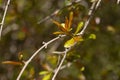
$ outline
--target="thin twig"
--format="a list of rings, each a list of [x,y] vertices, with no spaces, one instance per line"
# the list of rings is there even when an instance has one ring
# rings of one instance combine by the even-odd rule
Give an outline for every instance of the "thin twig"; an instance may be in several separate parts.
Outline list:
[[[120,2],[120,0],[117,0],[117,4],[119,4]]]
[[[96,5],[95,10],[98,8],[101,2],[101,0],[98,0],[97,4]]]
[[[55,16],[59,13],[59,11],[65,8],[73,5],[73,3],[78,3],[82,1],[83,0],[73,0],[75,1],[71,2],[72,3],[61,8],[56,10],[48,16],[47,16],[41,20],[36,23],[39,24],[40,24],[45,21],[50,19],[51,18]]]
[[[96,11],[99,6],[101,2],[101,0],[98,0],[96,3],[96,1],[92,3],[92,5],[90,9],[89,8],[88,16],[89,16],[87,20],[86,20],[83,28],[81,32],[76,35],[80,35],[84,34],[84,33],[86,29],[89,24],[89,23],[92,18],[95,11],[95,9]]]
[[[25,63],[17,78],[16,80],[20,80],[21,76],[28,65],[31,61],[40,51],[48,46],[48,45],[62,37],[66,36],[64,35],[60,35],[62,36],[59,36],[47,42],[42,46],[34,53],[33,54]]]
[[[55,78],[57,75],[59,71],[60,70],[63,63],[66,57],[67,53],[69,50],[70,49],[66,49],[63,57],[58,67],[55,71],[55,73],[52,78],[52,80],[55,80]]]
[[[97,9],[101,2],[101,0],[99,0],[96,2],[97,1],[93,2],[93,3],[88,13],[89,18],[87,19],[89,20],[86,20],[85,24],[81,32],[77,34],[79,35],[83,35],[85,31],[85,30],[87,27],[92,17],[92,15],[93,15],[95,10]],[[57,75],[59,71],[60,70],[61,70],[62,65],[66,57],[67,52],[71,50],[71,46],[69,49],[66,49],[65,53],[57,69],[55,69],[55,73],[52,78],[52,80],[55,80],[55,78]]]
[[[73,64],[70,62],[69,62],[65,65],[61,66],[60,70],[64,69],[65,68],[69,67]]]
[[[92,17],[93,12],[95,7],[96,1],[94,2],[93,3],[90,9],[89,10],[88,15],[89,17],[85,23],[83,28],[81,32],[76,35],[80,35],[84,34],[85,31]]]
[[[3,16],[1,23],[0,30],[0,38],[1,40],[3,26],[4,24],[5,19],[8,8],[9,5],[11,0],[8,0],[6,5],[5,8]]]
[[[59,36],[47,42],[47,43],[44,43],[44,45],[38,49],[25,63],[25,64],[20,72],[19,75],[18,75],[17,80],[19,80],[22,74],[24,71],[29,63],[31,62],[32,59],[44,48],[46,48],[51,43],[60,38]],[[88,13],[88,16],[90,16],[88,19],[85,23],[83,30],[79,33],[79,35],[82,35],[87,27],[92,17],[94,11],[94,9],[97,9],[97,7],[98,7],[101,1],[101,0],[98,0],[97,5],[96,2],[95,2],[92,4],[92,7],[90,9],[89,13]],[[61,67],[66,57],[67,53],[71,48],[65,50],[65,53],[57,69],[55,70],[55,74],[53,75],[52,80],[55,80],[56,75],[56,77],[59,71],[61,69]],[[64,37],[65,35],[62,36],[60,37]],[[95,7],[96,7],[96,8]]]
[[[60,10],[61,9],[58,9],[56,10],[50,15],[46,17],[38,22],[36,23],[39,24],[40,24],[45,21],[51,18],[56,15],[57,15]]]

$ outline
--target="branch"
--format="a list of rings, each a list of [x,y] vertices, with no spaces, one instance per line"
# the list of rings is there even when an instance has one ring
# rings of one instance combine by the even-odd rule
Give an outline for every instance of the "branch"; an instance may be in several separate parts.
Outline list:
[[[61,70],[65,68],[69,67],[73,64],[69,62],[68,63],[62,66],[61,66],[60,70]]]
[[[90,21],[92,18],[95,11],[95,9],[96,11],[99,6],[101,2],[101,0],[96,1],[98,2],[95,1],[93,2],[91,8],[89,10],[88,14],[88,18],[85,22],[84,26],[81,32],[76,35],[83,35],[86,29],[90,22]]]
[[[50,19],[51,18],[55,16],[59,13],[59,11],[65,8],[73,5],[73,3],[78,3],[82,1],[83,0],[75,0],[70,3],[70,4],[63,7],[54,11],[53,13],[48,16],[47,16],[41,20],[36,23],[39,24],[40,24],[45,21]]]
[[[117,4],[119,4],[120,2],[120,0],[117,0]]]
[[[51,18],[56,15],[57,15],[60,10],[61,9],[58,9],[56,10],[50,15],[41,20],[36,23],[39,24],[40,24],[45,21]]]
[[[67,53],[69,50],[70,49],[66,49],[64,53],[64,55],[58,67],[55,71],[55,73],[52,78],[52,80],[55,80],[55,78],[57,75],[59,71],[60,70],[63,63],[66,57]]]
[[[5,8],[2,20],[0,24],[1,25],[0,28],[0,38],[1,40],[3,26],[4,24],[5,19],[8,8],[9,4],[10,4],[10,0],[8,0],[6,5]]]
[[[93,3],[88,13],[89,18],[87,19],[89,20],[86,20],[85,24],[81,32],[76,35],[80,35],[79,36],[83,35],[92,17],[96,9],[97,9],[101,2],[101,0],[99,0],[96,2],[97,1],[93,2]],[[66,57],[67,52],[71,50],[71,46],[70,48],[65,50],[64,55],[57,69],[55,69],[55,73],[52,78],[52,80],[55,80],[55,78],[57,75],[59,71],[60,69],[61,71],[62,65]],[[60,53],[59,52],[59,54],[60,54]]]
[[[47,48],[48,45],[62,37],[65,37],[65,35],[61,35],[57,37],[43,44],[45,45],[42,46],[34,53],[33,54],[24,64],[24,65],[18,76],[16,80],[20,80],[21,76],[28,65],[32,60],[42,49]]]
[[[42,49],[47,48],[48,45],[62,37],[66,36],[64,35],[60,36],[59,36],[51,40],[46,43],[45,42],[43,46],[42,46],[34,53],[33,54],[25,63],[17,78],[17,80],[19,80],[24,71],[33,58],[39,53]],[[81,32],[77,34],[80,35],[84,34],[85,30],[87,27],[91,19],[94,12],[98,7],[100,4],[101,0],[99,0],[96,2],[97,1],[93,2],[93,3],[89,11],[88,16],[89,16],[88,20],[86,20],[85,24]],[[52,78],[52,80],[55,80],[55,78],[57,75],[59,71],[60,70],[63,63],[66,57],[67,53],[67,52],[71,50],[71,46],[69,49],[65,49],[64,55],[58,67],[55,71],[55,73]],[[48,18],[47,17],[47,19],[48,19]],[[44,20],[43,19],[43,21],[44,21]]]

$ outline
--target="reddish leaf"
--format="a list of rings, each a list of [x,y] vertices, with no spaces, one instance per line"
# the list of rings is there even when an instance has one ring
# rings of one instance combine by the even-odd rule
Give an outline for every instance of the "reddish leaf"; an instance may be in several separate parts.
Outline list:
[[[6,64],[17,65],[22,65],[22,63],[21,62],[9,61],[3,61],[2,64]]]
[[[64,32],[67,32],[65,28],[65,25],[62,25],[65,23],[60,24],[60,23],[54,20],[52,20],[54,24],[56,24],[59,29]]]
[[[67,17],[65,19],[65,29],[68,30],[69,28],[68,23],[69,25],[69,21]]]
[[[64,34],[64,32],[57,32],[59,31],[52,33],[58,35],[60,34]]]
[[[69,19],[68,28],[70,29],[72,23],[73,17],[73,12],[70,12]]]

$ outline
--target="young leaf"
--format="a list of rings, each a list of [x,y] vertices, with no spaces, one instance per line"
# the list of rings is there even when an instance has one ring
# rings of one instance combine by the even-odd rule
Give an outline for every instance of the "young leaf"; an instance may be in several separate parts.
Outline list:
[[[57,32],[52,33],[56,35],[63,34],[65,33],[63,32],[57,31]]]
[[[9,61],[3,61],[2,64],[6,64],[17,65],[22,65],[22,63],[21,62]]]
[[[96,39],[96,35],[94,34],[90,34],[89,39]]]
[[[61,25],[59,22],[58,22],[52,19],[52,22],[58,26],[60,29]]]
[[[23,54],[24,53],[20,52],[18,54],[18,58],[21,62],[23,59]]]
[[[67,17],[65,17],[65,18],[65,27],[68,31],[69,27],[68,28],[69,21]]]
[[[70,12],[69,19],[69,20],[68,26],[69,30],[72,24],[73,16],[73,12]]]
[[[50,80],[51,76],[51,73],[50,73],[46,75],[45,75],[42,80]]]
[[[57,22],[58,21],[52,20],[54,24],[56,24],[59,29],[64,32],[68,32],[67,31],[65,27],[66,24]]]
[[[65,42],[64,47],[67,48],[72,47],[76,42],[83,41],[83,38],[79,36],[76,36],[74,37],[69,40]]]
[[[82,28],[82,27],[84,23],[83,22],[79,22],[76,30],[74,34],[76,35]]]
[[[18,60],[23,60],[23,55],[22,54],[18,57],[20,59]]]
[[[84,71],[85,69],[84,65],[80,70],[80,71]]]
[[[83,41],[83,38],[80,36],[76,36],[72,38],[77,42],[80,41]]]
[[[75,43],[74,39],[72,37],[71,39],[65,42],[64,47],[67,48],[68,48],[74,45]]]
[[[39,72],[39,75],[45,75],[49,73],[48,71],[43,71]]]

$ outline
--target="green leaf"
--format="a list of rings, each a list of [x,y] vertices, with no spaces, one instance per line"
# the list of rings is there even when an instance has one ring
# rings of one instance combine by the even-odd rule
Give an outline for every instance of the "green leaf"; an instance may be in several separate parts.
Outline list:
[[[42,80],[50,80],[51,76],[51,73],[50,73],[46,75],[45,75]]]
[[[94,34],[90,34],[89,39],[96,39],[96,35]]]
[[[67,48],[71,47],[76,43],[80,41],[83,41],[83,38],[80,36],[76,36],[74,37],[69,40],[65,42],[64,47]]]
[[[47,71],[43,71],[39,72],[39,75],[44,75],[50,73]]]
[[[84,65],[80,70],[80,71],[84,71],[85,69]]]
[[[65,42],[64,47],[67,48],[68,48],[74,45],[75,43],[74,39],[72,37],[71,39]]]
[[[82,28],[82,27],[84,23],[83,22],[79,22],[76,30],[74,34],[76,35]]]

